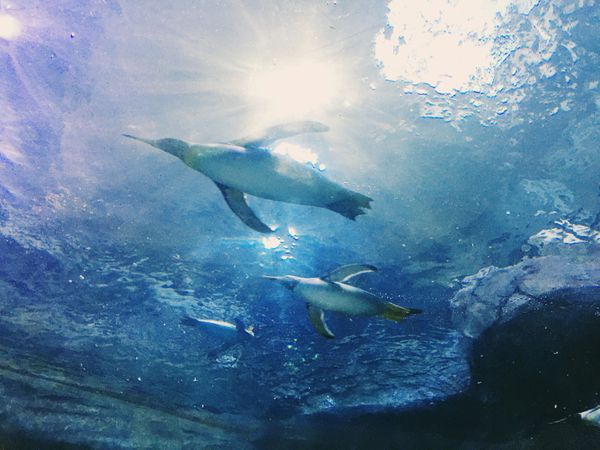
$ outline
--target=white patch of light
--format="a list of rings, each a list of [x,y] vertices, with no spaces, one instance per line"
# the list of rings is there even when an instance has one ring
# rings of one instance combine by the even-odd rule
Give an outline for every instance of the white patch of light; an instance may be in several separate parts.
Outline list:
[[[12,16],[4,14],[0,14],[0,38],[7,40],[12,40],[16,38],[21,35],[22,29],[21,24],[18,19]]]
[[[294,227],[290,226],[289,228],[288,226],[288,232],[289,236],[293,238],[294,240],[298,240],[299,236],[297,231]]]
[[[25,157],[22,152],[10,144],[8,143],[3,143],[3,145],[0,149],[0,154],[12,162],[16,164],[21,164],[25,163]]]
[[[496,42],[501,26],[505,24],[511,13],[528,14],[540,0],[424,0],[417,2],[409,0],[391,0],[388,7],[388,26],[377,34],[375,42],[375,56],[380,63],[383,74],[388,80],[430,84],[440,93],[447,93],[472,91],[485,92],[485,87],[493,82],[495,69],[516,45],[513,39],[505,39],[502,47]]]
[[[282,155],[286,155],[297,161],[301,163],[310,163],[315,167],[318,163],[318,155],[308,148],[295,144],[285,142],[281,142],[273,148],[273,153]]]
[[[261,239],[263,246],[267,249],[274,249],[278,247],[282,244],[282,242],[280,238],[273,236],[269,236],[271,237],[264,237]]]
[[[257,106],[268,116],[273,120],[282,120],[316,114],[324,112],[333,102],[337,97],[340,90],[340,82],[337,75],[338,71],[329,61],[319,61],[305,60],[295,62],[258,66],[248,73],[246,92],[249,100]]]

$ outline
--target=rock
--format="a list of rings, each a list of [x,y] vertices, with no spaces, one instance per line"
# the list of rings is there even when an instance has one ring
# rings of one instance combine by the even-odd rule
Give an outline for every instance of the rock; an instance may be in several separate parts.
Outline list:
[[[600,400],[600,379],[597,375],[600,367],[600,305],[587,301],[580,302],[578,294],[569,291],[545,301],[536,308],[521,307],[513,317],[501,323],[493,324],[473,341],[469,355],[472,383],[469,394],[480,401],[489,414],[498,418],[495,422],[505,424],[507,430],[520,428],[528,424],[535,426],[550,422],[598,404]]]
[[[529,239],[528,244],[535,248],[538,256],[527,258],[516,264],[505,268],[487,267],[463,280],[464,287],[451,299],[453,321],[459,330],[470,339],[469,361],[472,383],[467,395],[479,402],[491,422],[502,423],[507,434],[512,429],[533,429],[597,404],[600,400],[600,379],[596,376],[600,368],[600,297],[600,233],[585,226],[559,221],[556,228],[541,231]]]
[[[540,256],[525,259],[518,264],[504,268],[499,268],[492,266],[482,269],[474,275],[465,278],[462,283],[464,287],[456,293],[451,302],[453,320],[458,329],[470,338],[476,338],[492,325],[504,323],[520,312],[541,307],[547,301],[558,297],[565,298],[565,294],[574,301],[600,301],[600,233],[581,225],[572,224],[567,221],[560,221],[557,228],[542,231],[529,239],[529,245],[537,248]]]

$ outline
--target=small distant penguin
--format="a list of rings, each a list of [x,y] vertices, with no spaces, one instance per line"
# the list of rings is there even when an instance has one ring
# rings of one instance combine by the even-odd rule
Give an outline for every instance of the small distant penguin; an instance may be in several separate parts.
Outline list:
[[[328,127],[318,122],[302,121],[272,127],[257,135],[225,143],[189,144],[181,140],[169,138],[154,140],[141,138],[127,134],[123,136],[146,143],[173,155],[180,159],[191,168],[202,173],[215,182],[232,211],[249,227],[259,232],[269,233],[274,231],[261,221],[250,208],[246,202],[246,194],[277,201],[320,207],[334,211],[354,221],[358,215],[365,214],[363,209],[370,209],[371,198],[346,188],[339,184],[326,178],[321,172],[301,163],[286,155],[282,155],[271,152],[267,147],[277,140],[305,133],[327,131]]]
[[[318,333],[327,338],[335,337],[326,323],[324,317],[324,311],[332,311],[342,313],[351,316],[376,316],[395,321],[400,321],[410,315],[422,313],[421,310],[402,307],[386,301],[368,292],[344,283],[358,274],[378,271],[375,266],[364,264],[353,264],[340,267],[326,275],[318,278],[304,278],[291,275],[279,276],[265,276],[264,278],[279,282],[292,291],[295,296],[306,302],[310,322]]]
[[[600,429],[600,405],[599,405],[591,409],[578,413],[572,414],[564,418],[550,423],[551,424],[556,424],[565,422],[574,424],[577,423],[583,423]]]
[[[233,323],[218,320],[206,319],[197,319],[189,316],[185,316],[180,320],[180,324],[195,328],[199,330],[203,333],[216,339],[220,344],[217,348],[213,349],[209,352],[209,356],[214,356],[217,354],[225,351],[235,344],[248,340],[255,337],[254,328],[252,325],[246,326],[240,319],[235,319]]]

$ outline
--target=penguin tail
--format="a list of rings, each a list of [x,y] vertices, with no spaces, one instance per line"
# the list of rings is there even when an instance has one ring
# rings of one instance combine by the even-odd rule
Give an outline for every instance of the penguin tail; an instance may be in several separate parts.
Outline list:
[[[380,317],[397,322],[401,321],[410,315],[421,314],[422,310],[403,307],[394,304],[390,302],[386,302],[384,311],[379,314]]]
[[[356,192],[350,191],[348,196],[341,200],[331,203],[325,207],[351,220],[355,220],[357,216],[367,213],[362,209],[370,209],[371,198],[362,194]]]

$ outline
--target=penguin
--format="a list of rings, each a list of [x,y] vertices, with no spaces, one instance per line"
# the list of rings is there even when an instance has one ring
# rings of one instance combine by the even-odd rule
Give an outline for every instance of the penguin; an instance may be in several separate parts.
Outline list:
[[[293,292],[294,296],[306,302],[310,322],[319,334],[330,339],[335,337],[325,321],[324,311],[332,311],[341,313],[351,316],[375,316],[399,322],[412,314],[420,314],[422,310],[403,307],[384,300],[375,295],[346,283],[349,279],[360,274],[378,271],[376,267],[366,264],[352,264],[339,267],[328,274],[317,278],[305,278],[291,275],[279,276],[263,276],[267,279],[277,281]]]
[[[585,411],[577,413],[572,414],[561,419],[549,423],[550,425],[562,423],[569,423],[574,424],[583,423],[593,427],[600,428],[600,405]]]
[[[247,327],[245,325],[240,319],[235,319],[233,323],[218,320],[208,319],[196,319],[189,316],[186,316],[181,319],[180,323],[183,325],[199,328],[206,331],[210,335],[219,337],[229,341],[232,337],[235,341],[239,338],[255,337],[254,331],[254,327],[251,325]]]
[[[178,139],[168,138],[155,140],[138,137],[128,134],[122,135],[128,138],[143,142],[168,153],[182,160],[186,165],[210,178],[218,187],[232,211],[248,226],[254,230],[263,233],[269,233],[275,231],[259,219],[246,202],[246,194],[276,201],[319,207],[331,210],[351,220],[365,213],[364,209],[370,209],[371,198],[347,188],[327,178],[319,171],[288,156],[274,153],[269,150],[268,146],[278,140],[305,133],[327,131],[328,127],[318,122],[302,121],[272,127],[257,135],[224,143],[191,144]]]
[[[219,345],[209,351],[208,356],[212,358],[224,352],[236,344],[247,341],[255,337],[254,329],[253,325],[247,326],[239,319],[235,319],[233,323],[224,321],[209,319],[197,319],[189,316],[185,316],[179,321],[182,325],[194,328],[211,337],[218,341]]]

